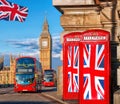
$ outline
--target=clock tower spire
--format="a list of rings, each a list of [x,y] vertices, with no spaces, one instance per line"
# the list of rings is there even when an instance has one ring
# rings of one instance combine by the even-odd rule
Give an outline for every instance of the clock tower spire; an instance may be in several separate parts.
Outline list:
[[[52,49],[51,43],[52,39],[51,41],[51,35],[50,35],[48,22],[46,17],[45,17],[43,26],[41,35],[40,36],[39,41],[40,53],[39,57],[40,55],[40,60],[42,67],[43,72],[45,70],[51,69],[51,61],[52,63],[51,59],[52,61],[51,57],[51,53]]]
[[[48,22],[46,16],[45,18],[43,28],[43,32],[49,32],[49,27]]]

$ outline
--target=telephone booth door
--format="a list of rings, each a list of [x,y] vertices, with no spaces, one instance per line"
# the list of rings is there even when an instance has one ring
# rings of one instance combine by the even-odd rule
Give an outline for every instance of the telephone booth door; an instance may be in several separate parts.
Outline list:
[[[83,37],[81,42],[80,43],[81,48],[80,49],[80,77],[79,75],[80,83],[80,91],[79,100],[80,98],[79,104],[110,104],[110,82],[110,55],[109,36],[109,32],[102,30],[90,30],[83,33],[82,34]]]
[[[79,47],[80,42],[81,38],[80,40],[80,34],[82,33],[78,32],[74,32],[76,33],[71,33],[64,36],[63,52],[63,99],[66,100],[78,99],[79,93],[79,74],[80,68],[79,69],[80,62],[79,64],[80,60],[80,53],[79,49],[80,51],[80,45]]]

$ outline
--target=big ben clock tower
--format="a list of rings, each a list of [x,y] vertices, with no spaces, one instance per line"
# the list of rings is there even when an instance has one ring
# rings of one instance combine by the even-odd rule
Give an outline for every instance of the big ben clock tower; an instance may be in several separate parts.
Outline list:
[[[42,32],[39,39],[40,53],[40,60],[42,67],[42,69],[43,71],[47,69],[51,69],[51,61],[52,63],[51,58],[51,49],[52,51],[51,47],[52,49],[51,43],[52,39],[51,41],[51,36],[49,32],[49,28],[48,23],[46,17],[43,25],[43,27]]]

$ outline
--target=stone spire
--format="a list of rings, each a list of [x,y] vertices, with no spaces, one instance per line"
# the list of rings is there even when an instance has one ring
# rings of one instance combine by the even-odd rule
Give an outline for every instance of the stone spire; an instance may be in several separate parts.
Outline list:
[[[0,70],[2,70],[4,66],[4,54],[1,58],[0,56]]]
[[[11,53],[10,56],[10,64],[13,63],[13,57]]]
[[[45,17],[43,27],[42,31],[42,35],[44,32],[45,34],[43,35],[49,35],[45,33],[50,33],[49,32],[49,27],[48,22],[46,16]]]

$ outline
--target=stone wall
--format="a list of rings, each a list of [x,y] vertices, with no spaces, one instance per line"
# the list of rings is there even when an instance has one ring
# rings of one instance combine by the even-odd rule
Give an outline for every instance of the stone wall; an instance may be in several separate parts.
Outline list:
[[[58,67],[57,78],[57,95],[58,95],[62,96],[63,90],[63,67],[61,66]]]
[[[120,90],[119,90],[115,92],[114,95],[114,103],[112,104],[120,104]]]
[[[111,96],[113,100],[113,95],[114,91],[118,89],[117,82],[117,80],[120,80],[120,79],[117,79],[117,69],[119,68],[120,64],[120,0],[82,0],[75,0],[74,2],[71,0],[53,0],[53,4],[61,13],[62,14],[60,18],[61,24],[64,30],[61,34],[60,36],[61,38],[61,43],[63,43],[63,36],[68,33],[76,31],[83,31],[91,29],[102,29],[110,32],[111,50],[110,48],[111,56],[110,55],[111,62]],[[97,4],[93,1],[99,1],[99,4]],[[83,4],[83,1],[87,1],[85,2]]]

